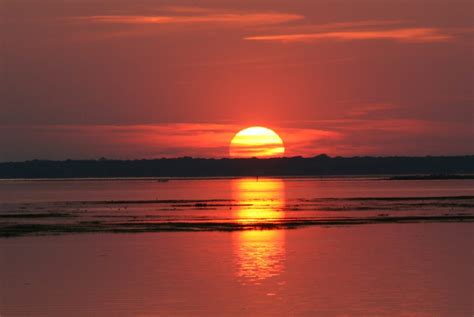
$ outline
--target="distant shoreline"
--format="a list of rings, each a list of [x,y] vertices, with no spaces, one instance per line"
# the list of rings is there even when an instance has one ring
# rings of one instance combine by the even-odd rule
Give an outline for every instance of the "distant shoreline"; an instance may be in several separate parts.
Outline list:
[[[187,157],[166,159],[134,160],[110,160],[106,159],[92,160],[73,160],[59,161],[37,160],[21,162],[10,162],[0,163],[0,179],[124,179],[135,179],[149,178],[165,182],[168,178],[195,179],[257,177],[319,177],[323,178],[340,177],[378,177],[393,180],[467,179],[474,179],[474,155],[458,156],[394,157],[330,157],[324,154],[309,158],[298,157],[259,159],[255,158],[245,159],[208,159]]]
[[[257,177],[253,176],[223,176],[217,177],[213,176],[189,177],[77,177],[59,178],[55,177],[49,178],[0,178],[0,182],[20,182],[24,181],[39,182],[76,182],[105,181],[150,182],[155,182],[186,181],[213,180],[224,180],[247,179],[254,178],[257,180],[272,180],[272,179],[308,181],[317,179],[323,181],[339,181],[343,180],[354,181],[375,180],[386,181],[415,180],[474,180],[474,174],[465,174],[435,175],[431,174],[423,175],[413,174],[415,175],[331,175],[315,176],[311,175],[305,176],[298,175],[292,176],[293,175],[283,176],[273,175]]]
[[[470,180],[474,179],[474,175],[470,174],[432,174],[428,175],[402,175],[392,176],[387,180]]]

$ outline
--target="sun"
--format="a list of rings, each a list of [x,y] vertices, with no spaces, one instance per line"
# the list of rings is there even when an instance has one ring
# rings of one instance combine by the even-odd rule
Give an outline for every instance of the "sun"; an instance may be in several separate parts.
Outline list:
[[[261,126],[252,126],[244,129],[235,134],[230,143],[229,150],[229,156],[236,158],[263,157],[280,157],[284,155],[285,149],[283,142],[279,135],[272,130]]]

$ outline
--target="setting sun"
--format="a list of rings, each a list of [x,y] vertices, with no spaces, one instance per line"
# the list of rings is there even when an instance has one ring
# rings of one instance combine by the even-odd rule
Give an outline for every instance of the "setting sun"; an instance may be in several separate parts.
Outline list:
[[[230,143],[229,153],[231,157],[243,158],[248,157],[278,157],[283,156],[285,150],[283,142],[279,135],[272,130],[264,127],[255,126],[244,129],[238,132],[233,138]]]

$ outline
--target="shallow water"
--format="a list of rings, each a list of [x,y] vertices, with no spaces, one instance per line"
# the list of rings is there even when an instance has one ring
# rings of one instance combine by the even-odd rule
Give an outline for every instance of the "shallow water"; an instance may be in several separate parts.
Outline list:
[[[414,181],[400,181],[362,178],[306,179],[224,179],[172,180],[165,182],[149,179],[127,180],[34,180],[0,181],[1,202],[0,207],[0,236],[9,237],[13,236],[94,232],[198,231],[220,230],[225,231],[256,229],[284,229],[315,225],[342,225],[395,222],[474,221],[474,180]]]
[[[459,196],[474,195],[474,180],[386,180],[378,178],[360,178],[349,177],[345,178],[286,178],[208,179],[171,179],[165,182],[161,182],[156,179],[102,179],[44,180],[0,180],[0,202],[9,203],[23,203],[65,201],[96,201],[125,200],[186,200],[209,199],[229,199],[242,190],[251,192],[254,187],[259,188],[259,192],[277,189],[278,195],[289,199],[308,198],[339,198],[362,197],[415,197],[438,196]]]
[[[341,179],[258,179],[173,180],[166,182],[151,180],[40,180],[0,181],[0,292],[0,316],[301,316],[472,316],[474,297],[474,223],[474,180],[396,181],[345,178]]]
[[[0,313],[4,316],[246,316],[472,316],[473,310],[474,261],[472,225],[463,223],[420,223],[414,224],[391,224],[342,227],[313,227],[295,230],[216,232],[167,232],[136,234],[92,234],[0,239],[1,264]]]

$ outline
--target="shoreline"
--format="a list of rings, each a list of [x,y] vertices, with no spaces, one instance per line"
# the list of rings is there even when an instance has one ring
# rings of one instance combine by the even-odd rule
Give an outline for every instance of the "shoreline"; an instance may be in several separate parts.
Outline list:
[[[61,178],[57,177],[45,178],[4,178],[0,177],[0,182],[20,182],[24,181],[33,182],[70,182],[93,181],[144,181],[165,183],[171,181],[207,180],[222,180],[243,179],[270,180],[274,179],[293,180],[337,180],[339,181],[344,179],[357,181],[358,180],[375,180],[390,181],[413,180],[474,180],[474,174],[448,174],[450,175],[438,174],[362,174],[350,175],[344,174],[339,175],[274,175],[252,176],[206,176],[188,177],[184,176],[162,177],[73,177]]]

